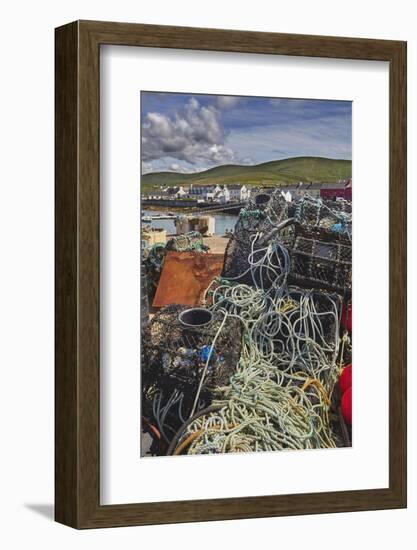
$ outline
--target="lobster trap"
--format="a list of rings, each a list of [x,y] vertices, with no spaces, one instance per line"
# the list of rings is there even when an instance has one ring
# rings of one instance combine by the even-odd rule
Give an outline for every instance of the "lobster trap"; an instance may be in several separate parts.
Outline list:
[[[227,385],[239,361],[241,348],[242,326],[238,318],[226,317],[224,312],[215,312],[202,308],[190,308],[180,305],[170,305],[157,312],[142,335],[142,382],[145,409],[155,394],[163,394],[166,399],[175,392],[182,394],[182,406],[185,415],[190,413],[204,371],[206,370],[200,393],[201,404],[205,406],[210,403],[218,388]]]
[[[251,264],[256,263],[261,257],[262,251],[271,243],[279,243],[287,247],[293,242],[293,228],[287,225],[288,215],[288,206],[286,201],[279,190],[271,194],[261,193],[250,200],[247,207],[241,210],[236,224],[234,233],[226,247],[222,276],[235,282],[251,285],[261,283],[254,279]],[[276,264],[282,264],[282,259],[277,251]],[[272,281],[266,281],[265,287],[271,286]]]
[[[344,200],[332,201],[306,196],[295,205],[294,219],[295,225],[294,241],[291,250],[291,266],[289,278],[290,282],[306,288],[321,288],[347,294],[351,293],[352,283],[352,248],[351,239],[352,227],[351,202]]]
[[[334,201],[318,199],[307,195],[296,204],[294,215],[294,220],[297,225],[302,227],[306,230],[314,230],[329,235],[335,235],[350,240],[351,235],[352,209],[351,201],[342,200]]]
[[[190,232],[182,234],[177,235],[169,239],[166,244],[166,251],[185,252],[196,251],[203,252],[207,252],[210,248],[204,244],[203,237],[198,231],[190,231]]]
[[[324,238],[320,232],[302,232],[298,231],[291,252],[291,267],[289,277],[290,281],[302,287],[313,287],[334,290],[345,294],[351,292],[352,286],[352,250],[351,243],[336,235],[331,238]]]

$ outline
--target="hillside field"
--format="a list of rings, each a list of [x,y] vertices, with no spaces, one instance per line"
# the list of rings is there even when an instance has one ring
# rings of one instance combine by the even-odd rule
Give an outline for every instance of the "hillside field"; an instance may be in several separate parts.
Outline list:
[[[200,172],[188,174],[173,172],[153,172],[141,176],[142,193],[149,193],[161,185],[166,186],[222,184],[231,184],[238,183],[248,185],[279,185],[288,183],[307,182],[313,181],[326,183],[348,178],[352,176],[352,160],[343,160],[318,157],[297,157],[268,162],[256,165],[223,165]]]

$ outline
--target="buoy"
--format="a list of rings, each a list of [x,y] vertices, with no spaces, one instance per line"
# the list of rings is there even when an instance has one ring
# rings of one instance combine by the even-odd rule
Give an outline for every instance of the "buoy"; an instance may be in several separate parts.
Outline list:
[[[346,390],[352,386],[352,365],[350,364],[344,367],[341,374],[339,378],[339,382],[340,392],[342,396]]]
[[[344,328],[349,332],[352,332],[352,303],[349,303],[347,308],[345,302],[343,305],[342,312],[341,323]]]
[[[344,393],[342,397],[341,404],[341,409],[342,415],[345,421],[350,425],[352,424],[352,387],[349,387]]]

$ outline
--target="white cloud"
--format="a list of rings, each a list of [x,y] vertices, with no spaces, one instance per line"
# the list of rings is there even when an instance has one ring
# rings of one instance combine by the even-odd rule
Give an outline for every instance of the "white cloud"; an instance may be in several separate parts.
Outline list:
[[[233,150],[225,145],[226,138],[219,111],[214,106],[202,107],[195,98],[191,98],[183,110],[178,112],[171,118],[164,114],[153,112],[148,113],[145,117],[142,129],[142,161],[147,162],[154,160],[160,160],[167,157],[194,165],[199,164],[213,165],[239,161]]]
[[[270,106],[269,117],[266,109],[251,110],[247,99],[234,96],[215,96],[211,104],[201,104],[196,97],[191,97],[183,108],[171,115],[158,112],[148,112],[144,118],[142,129],[142,158],[147,171],[164,171],[168,170],[185,173],[199,171],[221,164],[257,164],[266,161],[295,156],[320,156],[334,158],[351,158],[351,133],[350,118],[346,112],[327,113],[323,106],[307,100],[292,101],[283,99],[271,99],[265,102]],[[233,129],[225,131],[222,120],[227,120],[228,127]],[[272,107],[273,102],[277,107],[281,105],[280,110]]]
[[[141,164],[142,174],[147,174],[145,173],[151,172],[153,171],[153,167],[152,163],[148,162],[141,161],[143,162]]]
[[[216,104],[218,108],[222,110],[231,109],[235,107],[240,103],[241,103],[242,98],[235,96],[218,96],[216,99]]]

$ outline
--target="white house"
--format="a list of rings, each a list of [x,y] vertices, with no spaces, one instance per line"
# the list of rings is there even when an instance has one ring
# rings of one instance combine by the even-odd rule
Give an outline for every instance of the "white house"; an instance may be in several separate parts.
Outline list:
[[[185,190],[181,185],[176,192],[176,194],[175,192],[176,197],[181,198],[185,198],[183,197],[188,196],[188,190]]]
[[[221,186],[217,185],[215,191],[215,196],[216,200],[220,203],[226,203],[230,201],[230,193],[227,187],[224,185]]]
[[[244,185],[234,184],[236,185],[230,185],[228,186],[229,196],[229,200],[232,201],[241,202],[245,201],[249,199],[251,194],[251,190]]]
[[[235,202],[243,202],[249,199],[251,194],[251,189],[243,185],[238,184],[232,185],[218,185],[209,184],[207,185],[191,185],[188,191],[183,190],[183,194],[177,196],[185,196],[202,201],[210,201],[224,203],[232,201]]]
[[[208,194],[210,197],[210,194],[214,193],[215,187],[217,186],[211,185],[191,185],[188,194],[191,198],[207,200]]]

